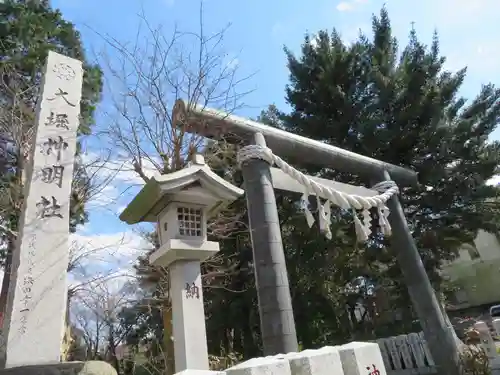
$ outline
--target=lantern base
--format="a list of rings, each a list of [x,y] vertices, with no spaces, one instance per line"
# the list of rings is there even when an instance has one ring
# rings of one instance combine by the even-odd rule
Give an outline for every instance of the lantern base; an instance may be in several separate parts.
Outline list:
[[[219,242],[200,240],[190,240],[170,239],[157,250],[150,255],[149,260],[150,264],[157,266],[167,267],[176,261],[181,260],[197,260],[201,262],[220,251],[219,250]]]

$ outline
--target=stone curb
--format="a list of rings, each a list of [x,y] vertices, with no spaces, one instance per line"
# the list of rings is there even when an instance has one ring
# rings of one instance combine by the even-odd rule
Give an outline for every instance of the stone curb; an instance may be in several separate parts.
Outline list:
[[[14,367],[0,370],[0,375],[117,375],[116,370],[108,363],[101,361],[88,361],[86,362],[69,362],[44,365],[34,365]]]

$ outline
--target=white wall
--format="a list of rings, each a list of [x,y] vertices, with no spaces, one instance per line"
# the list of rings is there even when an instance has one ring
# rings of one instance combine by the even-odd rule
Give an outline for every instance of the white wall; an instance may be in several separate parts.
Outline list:
[[[492,303],[496,303],[500,301],[500,244],[494,235],[483,231],[479,231],[475,243],[475,247],[470,245],[465,245],[459,252],[459,257],[452,262],[443,265],[442,270],[442,274],[455,284],[459,289],[456,294],[455,308],[463,308]]]
[[[481,230],[478,233],[478,235],[475,241],[476,247],[480,254],[480,259],[485,260],[500,259],[500,245],[496,237],[492,234]]]

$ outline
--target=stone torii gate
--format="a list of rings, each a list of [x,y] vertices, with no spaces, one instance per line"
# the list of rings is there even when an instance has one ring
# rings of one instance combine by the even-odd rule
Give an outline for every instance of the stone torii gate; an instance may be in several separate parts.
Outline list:
[[[173,107],[173,126],[182,127],[185,131],[217,139],[222,135],[227,140],[254,146],[245,146],[246,156],[241,163],[248,208],[254,260],[264,354],[269,355],[298,351],[298,347],[284,254],[274,191],[273,182],[282,187],[289,185],[271,165],[280,161],[280,157],[298,157],[305,162],[359,175],[377,183],[393,181],[401,186],[414,186],[418,185],[417,174],[413,171],[354,153],[237,116],[178,100]],[[386,204],[391,213],[388,218],[393,234],[393,245],[398,249],[397,258],[432,355],[442,374],[456,374],[459,362],[459,353],[453,329],[447,321],[434,292],[407,224],[405,216],[397,195],[393,192]],[[325,180],[317,182],[348,194],[360,194],[360,188]],[[369,197],[378,193],[365,188],[364,196]],[[317,193],[322,190],[312,189]]]

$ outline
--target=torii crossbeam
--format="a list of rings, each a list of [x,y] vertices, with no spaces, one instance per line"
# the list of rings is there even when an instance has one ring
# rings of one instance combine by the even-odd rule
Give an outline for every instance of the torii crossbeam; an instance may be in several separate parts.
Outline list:
[[[334,168],[341,171],[371,178],[376,170],[389,172],[393,180],[402,186],[415,186],[417,182],[417,172],[361,155],[311,139],[294,134],[260,123],[217,110],[192,104],[188,105],[184,100],[177,100],[173,110],[173,124],[183,124],[187,131],[199,134],[209,138],[215,138],[223,134],[229,134],[234,135],[244,141],[251,142],[255,133],[263,133],[267,145],[276,154],[283,157],[295,157],[299,156],[302,161],[325,167]],[[185,117],[189,112],[189,118]]]

